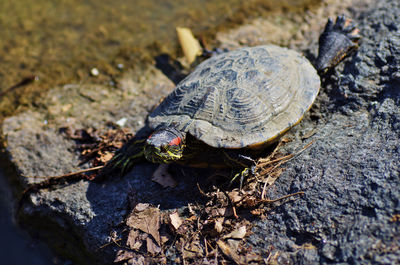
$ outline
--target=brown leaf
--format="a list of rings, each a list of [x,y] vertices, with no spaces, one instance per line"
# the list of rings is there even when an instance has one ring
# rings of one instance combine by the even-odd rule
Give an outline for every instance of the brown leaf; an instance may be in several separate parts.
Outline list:
[[[135,257],[135,253],[131,251],[123,250],[119,250],[116,255],[116,258],[114,260],[115,263],[127,260],[132,258]]]
[[[223,229],[223,226],[224,218],[217,218],[215,221],[215,230],[219,233],[221,233]]]
[[[193,34],[189,28],[177,27],[176,30],[178,38],[180,44],[186,59],[189,64],[193,63],[197,56],[202,54],[202,49],[199,42],[193,35]]]
[[[133,250],[139,250],[142,245],[142,241],[140,237],[139,237],[140,235],[138,230],[133,229],[129,231],[128,238],[126,243],[129,248]]]
[[[154,243],[153,239],[149,237],[146,238],[147,247],[147,251],[152,254],[156,254],[160,252],[161,250],[161,249],[158,245]]]
[[[228,238],[228,244],[227,244],[221,240],[218,240],[217,243],[218,246],[225,255],[232,260],[237,264],[241,265],[244,264],[249,264],[252,262],[254,262],[260,265],[262,260],[261,256],[251,251],[243,255],[239,255],[238,252],[239,241],[231,239],[229,240]]]
[[[144,256],[137,256],[137,257],[130,259],[127,264],[132,265],[148,265],[151,264],[147,261],[146,260]]]
[[[231,248],[231,247],[221,240],[218,240],[217,243],[218,246],[225,255],[232,260],[237,264],[242,264],[240,260],[240,259],[239,255],[235,252],[235,250]]]
[[[166,164],[160,164],[153,174],[152,177],[152,181],[153,181],[159,184],[163,187],[166,188],[166,187],[170,187],[172,188],[177,186],[177,183],[169,173],[168,170],[168,165]]]
[[[217,217],[221,216],[224,217],[228,217],[233,215],[233,211],[231,207],[216,208],[212,207],[208,207],[204,210],[206,210],[206,213],[208,213],[210,217]]]
[[[253,196],[248,196],[244,198],[240,205],[247,208],[251,208],[257,206],[260,202],[261,201],[257,198]]]
[[[243,198],[243,194],[242,196],[238,190],[234,190],[230,192],[229,191],[228,195],[232,203],[235,203],[241,201]]]
[[[242,226],[237,229],[236,229],[230,233],[226,235],[223,238],[225,239],[226,238],[243,239],[245,237],[246,233],[246,226]]]
[[[265,179],[264,183],[268,186],[272,186],[274,183],[278,178],[280,174],[278,175],[279,174],[276,174],[272,175],[267,175],[269,176]],[[281,172],[279,171],[279,173],[283,173]]]
[[[190,242],[186,242],[182,237],[181,240],[181,245],[184,246],[182,250],[182,255],[184,259],[192,259],[198,257],[203,257],[204,251],[200,243],[200,240],[198,236],[195,236]]]
[[[169,237],[164,235],[161,235],[161,243],[164,244],[169,241]]]
[[[399,222],[400,220],[400,214],[396,214],[394,215],[390,218],[390,222]]]
[[[152,207],[147,208],[139,212],[136,211],[136,207],[134,212],[131,213],[126,222],[127,225],[132,228],[138,229],[152,236],[159,246],[161,246],[161,241],[159,232],[160,226],[160,211],[158,208]]]
[[[179,214],[176,212],[175,212],[169,215],[169,221],[172,226],[175,230],[175,231],[181,226],[183,222],[182,218],[180,218]]]
[[[149,208],[150,206],[150,204],[146,203],[139,203],[135,206],[134,211],[137,212],[141,212]]]
[[[240,240],[232,239],[227,239],[227,243],[232,250],[235,250],[235,252],[238,252],[239,245],[241,241]]]
[[[252,261],[252,263],[261,264],[261,262],[263,259],[261,256],[253,252],[249,253],[247,253],[244,258],[244,264],[250,264]],[[273,264],[278,264],[277,262]],[[268,264],[270,263],[265,263]]]
[[[267,211],[264,209],[254,209],[249,212],[254,215],[259,216],[265,213]]]
[[[108,152],[101,153],[99,160],[104,163],[108,162],[108,161],[114,156],[113,153],[106,151]]]

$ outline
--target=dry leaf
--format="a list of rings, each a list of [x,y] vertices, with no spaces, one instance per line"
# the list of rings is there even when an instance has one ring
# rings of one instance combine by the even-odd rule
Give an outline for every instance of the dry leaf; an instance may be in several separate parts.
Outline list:
[[[241,241],[239,240],[233,239],[229,239],[228,238],[227,243],[231,249],[236,251],[237,253],[238,251],[239,245]]]
[[[210,217],[217,217],[219,216],[228,217],[233,215],[233,211],[231,207],[227,208],[227,207],[222,208],[218,208],[208,207],[205,209],[207,213],[208,213]]]
[[[242,226],[228,234],[223,237],[224,239],[226,238],[243,239],[245,237],[246,233],[246,226]]]
[[[221,233],[223,229],[223,226],[224,218],[217,218],[215,221],[215,230],[219,233]]]
[[[263,182],[268,186],[272,186],[277,179],[279,177],[275,175],[269,175],[265,181]]]
[[[390,222],[399,222],[400,220],[400,214],[396,214],[394,215],[390,218]]]
[[[139,231],[137,230],[132,229],[131,231],[130,229],[127,240],[126,244],[130,247],[129,248],[133,250],[139,250],[142,245],[142,241],[140,237]]]
[[[126,223],[129,227],[133,228],[138,229],[146,233],[151,235],[158,244],[160,247],[161,245],[161,241],[159,232],[160,224],[160,210],[157,208],[151,207],[139,212],[134,211],[128,218]]]
[[[123,250],[119,250],[116,255],[116,257],[114,261],[115,263],[127,260],[132,258],[135,257],[135,253],[131,251]]]
[[[195,236],[192,241],[191,240],[189,244],[186,244],[189,242],[184,242],[186,241],[181,238],[181,242],[182,246],[184,246],[182,250],[182,254],[184,259],[192,259],[198,257],[203,257],[203,249],[200,243],[199,238],[198,236]]]
[[[199,42],[198,41],[193,35],[190,29],[189,28],[177,27],[176,30],[177,31],[178,39],[186,59],[189,64],[191,64],[195,60],[198,55],[201,55],[202,51],[202,49]]]
[[[202,232],[203,234],[208,236],[209,237],[214,237],[218,236],[221,232],[223,228],[222,225],[222,221],[218,222],[218,220],[212,219],[208,220],[207,220],[203,223]]]
[[[114,155],[113,153],[107,151],[107,152],[102,153],[99,159],[101,162],[105,163],[111,159]]]
[[[239,191],[235,190],[232,191],[228,193],[228,195],[233,204],[234,203],[241,201],[243,199],[243,195],[241,195]]]
[[[231,259],[237,264],[242,264],[240,260],[240,259],[239,255],[224,242],[222,240],[218,240],[217,243],[218,246],[221,250],[227,257]]]
[[[153,181],[159,184],[163,187],[165,188],[170,187],[172,188],[177,186],[177,183],[171,175],[169,174],[168,169],[168,164],[160,164],[156,170],[154,172],[152,176],[152,181]]]
[[[260,255],[253,252],[249,253],[247,253],[244,258],[244,262],[242,263],[247,264],[253,263],[260,264],[262,263],[260,262],[264,260],[263,259]],[[277,262],[273,264],[278,264]]]
[[[161,243],[163,244],[169,241],[169,237],[164,235],[161,235]]]
[[[134,211],[136,212],[140,212],[145,210],[150,207],[150,204],[146,203],[139,203],[135,206]]]
[[[264,209],[254,209],[249,212],[254,215],[259,216],[265,213],[267,211]]]
[[[169,218],[170,224],[172,225],[175,230],[175,231],[181,226],[183,222],[182,218],[180,218],[179,214],[176,212],[175,212],[171,214],[170,213]]]
[[[160,252],[161,250],[161,249],[158,245],[154,243],[153,239],[149,237],[146,238],[147,247],[147,251],[152,254],[156,254]]]
[[[240,205],[247,208],[251,208],[257,206],[260,202],[261,201],[257,198],[253,196],[248,196],[244,198]]]
[[[148,260],[147,262],[144,256],[137,256],[137,257],[130,259],[127,264],[132,265],[149,265],[149,264]]]

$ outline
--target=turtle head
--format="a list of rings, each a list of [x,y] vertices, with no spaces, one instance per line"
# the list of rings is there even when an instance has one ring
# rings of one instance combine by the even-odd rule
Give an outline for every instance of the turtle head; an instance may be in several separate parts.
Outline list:
[[[147,160],[154,163],[170,163],[181,159],[182,155],[185,145],[185,133],[182,132],[172,127],[165,127],[155,131],[147,138],[144,150],[144,154]]]

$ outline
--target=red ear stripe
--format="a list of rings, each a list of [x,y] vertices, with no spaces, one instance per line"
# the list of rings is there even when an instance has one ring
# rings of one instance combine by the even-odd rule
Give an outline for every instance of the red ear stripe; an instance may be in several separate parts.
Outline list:
[[[178,145],[181,143],[181,138],[179,137],[177,137],[175,138],[169,142],[170,147],[171,146]]]

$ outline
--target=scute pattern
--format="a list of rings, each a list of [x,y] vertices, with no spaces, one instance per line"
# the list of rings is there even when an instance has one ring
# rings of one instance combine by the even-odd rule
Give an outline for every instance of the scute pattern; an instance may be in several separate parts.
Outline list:
[[[304,114],[310,107],[318,93],[320,85],[320,80],[318,74],[309,61],[297,52],[276,46],[271,45],[245,48],[215,56],[203,62],[188,76],[175,89],[156,109],[149,117],[149,124],[153,129],[163,126],[168,126],[172,124],[181,130],[188,132],[212,147],[237,148],[250,147],[263,143],[268,143],[285,132],[300,121]]]

